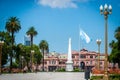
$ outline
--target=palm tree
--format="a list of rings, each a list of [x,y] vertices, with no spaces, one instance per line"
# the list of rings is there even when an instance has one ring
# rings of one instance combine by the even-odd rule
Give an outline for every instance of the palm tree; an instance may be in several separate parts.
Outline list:
[[[43,72],[44,70],[44,52],[49,50],[49,46],[46,40],[42,40],[39,45],[39,47],[43,54]]]
[[[38,34],[34,27],[32,27],[34,26],[30,27],[28,31],[25,33],[28,35],[30,35],[31,40],[30,38],[31,42],[31,49],[33,45],[33,37],[37,35]]]
[[[15,35],[13,35],[21,29],[21,27],[20,22],[18,18],[16,17],[10,17],[7,21],[5,27],[6,30],[10,33],[12,38],[11,42],[11,46],[12,50],[10,56],[10,73],[12,68],[12,63],[13,51],[13,47],[15,39]]]
[[[33,37],[37,35],[38,34],[34,27],[32,27],[34,26],[30,27],[28,31],[25,33],[30,36],[31,48],[32,50],[33,48]],[[31,56],[30,60],[31,58],[31,71],[32,69],[32,56],[33,58],[32,52],[30,58]]]

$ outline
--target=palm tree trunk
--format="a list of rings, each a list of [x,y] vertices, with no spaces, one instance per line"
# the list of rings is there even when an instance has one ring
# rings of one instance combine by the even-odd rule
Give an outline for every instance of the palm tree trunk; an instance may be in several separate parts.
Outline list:
[[[33,48],[33,36],[31,34],[31,51]],[[30,58],[31,56],[30,60],[31,58],[31,71],[32,73],[32,68],[33,64],[32,61],[33,63],[32,58],[33,57],[32,52]]]
[[[10,74],[12,70],[12,62],[13,54],[13,50],[14,38],[14,32],[12,32],[12,39],[11,43],[12,41],[11,49],[10,62]]]
[[[11,52],[10,61],[10,74],[12,71],[12,54]]]
[[[31,34],[31,50],[33,47],[33,36]]]
[[[14,38],[14,32],[12,32],[12,39],[11,43],[12,41],[11,49],[10,62],[10,74],[12,70],[12,62],[13,54],[13,50]]]

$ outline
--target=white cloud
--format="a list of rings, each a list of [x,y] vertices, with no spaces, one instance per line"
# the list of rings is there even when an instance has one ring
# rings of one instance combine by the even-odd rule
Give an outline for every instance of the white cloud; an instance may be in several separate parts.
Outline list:
[[[38,4],[45,6],[48,6],[52,8],[77,8],[77,4],[74,3],[77,1],[73,0],[38,0]],[[82,0],[82,1],[83,1],[84,0]]]

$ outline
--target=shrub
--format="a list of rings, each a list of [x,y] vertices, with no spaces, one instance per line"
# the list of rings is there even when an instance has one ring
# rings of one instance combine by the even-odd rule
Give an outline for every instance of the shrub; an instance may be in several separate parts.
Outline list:
[[[76,68],[72,71],[75,72],[80,72],[79,68]]]
[[[14,68],[18,68],[18,64],[14,62],[13,63],[12,67]]]
[[[120,74],[113,74],[109,76],[110,80],[120,80]],[[103,78],[103,76],[91,76],[90,80],[102,80]]]
[[[119,80],[120,78],[120,74],[114,74],[110,75],[110,80]]]
[[[99,80],[103,79],[103,76],[92,76],[90,80]]]
[[[65,72],[65,69],[63,68],[59,69],[56,71],[61,72]]]

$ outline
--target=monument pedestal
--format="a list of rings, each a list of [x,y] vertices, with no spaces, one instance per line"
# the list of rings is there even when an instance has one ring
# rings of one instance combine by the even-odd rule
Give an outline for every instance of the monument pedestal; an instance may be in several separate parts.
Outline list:
[[[66,71],[73,71],[73,62],[71,61],[67,61],[66,64]]]

